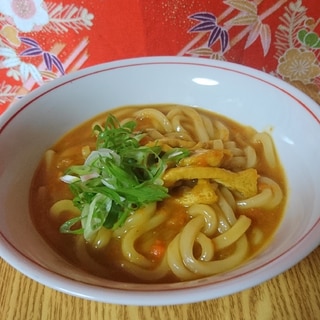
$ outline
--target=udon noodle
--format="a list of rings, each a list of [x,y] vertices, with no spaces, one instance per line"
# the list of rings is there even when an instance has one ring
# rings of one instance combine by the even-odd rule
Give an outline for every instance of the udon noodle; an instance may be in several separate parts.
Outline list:
[[[200,109],[177,105],[155,105],[117,108],[86,122],[66,135],[46,152],[35,174],[30,191],[30,210],[35,226],[52,247],[72,263],[96,275],[118,281],[159,283],[185,281],[209,276],[227,271],[238,266],[259,252],[270,240],[282,218],[286,199],[286,188],[285,177],[270,135],[239,124],[227,118]],[[108,114],[113,114],[122,124],[132,120],[137,124],[136,130],[145,134],[143,141],[146,145],[160,145],[163,150],[174,148],[184,148],[190,151],[189,155],[179,161],[177,165],[168,167],[160,178],[170,197],[153,202],[132,210],[124,222],[116,228],[102,227],[86,239],[82,234],[64,234],[58,231],[64,222],[80,215],[79,209],[74,205],[73,196],[68,186],[59,180],[67,168],[76,164],[82,164],[95,147],[95,137],[92,133],[93,124],[103,124]]]

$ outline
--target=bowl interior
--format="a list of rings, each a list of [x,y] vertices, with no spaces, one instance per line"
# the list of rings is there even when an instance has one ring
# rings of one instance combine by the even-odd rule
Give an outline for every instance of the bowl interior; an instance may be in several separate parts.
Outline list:
[[[320,229],[319,224],[320,205],[318,183],[320,179],[319,117],[319,107],[301,93],[281,81],[257,71],[228,63],[212,62],[200,59],[152,58],[116,62],[95,67],[64,77],[38,89],[12,107],[1,119],[0,136],[1,161],[0,166],[0,250],[2,256],[19,270],[47,285],[72,294],[83,296],[83,287],[87,285],[85,297],[105,301],[118,302],[119,290],[127,292],[135,290],[146,296],[151,304],[158,304],[195,301],[238,291],[267,279],[287,269],[310,252],[319,242]],[[28,209],[28,197],[30,181],[44,151],[66,132],[82,122],[97,114],[118,106],[147,104],[174,103],[201,107],[223,114],[243,124],[249,125],[260,131],[266,130],[272,134],[287,176],[289,191],[287,210],[282,223],[273,240],[265,251],[244,265],[231,272],[189,283],[150,286],[121,283],[96,278],[70,265],[51,250],[35,229],[30,219]],[[154,290],[161,292],[188,288],[198,291],[198,297],[191,298],[193,293],[174,299],[175,295],[168,294],[156,303]],[[116,291],[108,297],[97,297],[105,287]]]

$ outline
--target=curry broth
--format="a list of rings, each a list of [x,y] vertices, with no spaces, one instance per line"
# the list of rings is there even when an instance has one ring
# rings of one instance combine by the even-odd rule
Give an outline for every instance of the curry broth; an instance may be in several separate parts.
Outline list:
[[[67,211],[57,219],[51,219],[49,209],[57,200],[73,198],[68,186],[59,180],[69,166],[84,163],[84,158],[81,153],[82,147],[89,146],[94,149],[96,139],[92,131],[93,124],[98,123],[102,124],[110,113],[120,118],[124,118],[131,114],[132,107],[122,107],[99,115],[85,122],[66,134],[51,148],[55,153],[51,160],[50,170],[47,170],[47,160],[42,159],[35,173],[30,190],[30,212],[33,222],[40,234],[44,237],[51,247],[67,260],[79,267],[89,272],[99,276],[117,281],[142,282],[114,265],[113,261],[123,260],[119,239],[113,238],[106,248],[95,248],[86,244],[82,235],[63,234],[59,232],[60,225],[70,218]],[[253,209],[241,210],[241,213],[246,215],[253,221],[247,233],[250,241],[250,233],[259,228],[265,236],[263,242],[257,245],[251,244],[248,258],[255,255],[270,242],[283,217],[286,201],[286,181],[284,171],[279,161],[277,166],[271,173],[264,161],[259,161],[257,168],[259,173],[266,174],[279,184],[284,194],[284,198],[274,210]],[[166,246],[189,220],[185,208],[175,202],[173,196],[158,204],[158,208],[166,217],[166,222],[145,235],[136,244],[137,250],[153,261],[155,266],[158,262],[156,256],[149,249],[155,241],[159,241]],[[247,141],[254,131],[252,128],[240,125],[234,121],[220,115],[201,110],[202,113],[208,115],[213,121],[218,120],[228,127],[233,137],[240,145],[242,141]],[[156,282],[174,282],[179,281],[173,274],[171,274]],[[137,130],[151,125],[145,118],[140,124],[139,120]],[[169,105],[156,105],[157,109],[167,112],[172,107]],[[262,147],[257,148],[258,156],[261,160]],[[220,252],[221,258],[228,252]],[[236,212],[237,216],[240,212]]]

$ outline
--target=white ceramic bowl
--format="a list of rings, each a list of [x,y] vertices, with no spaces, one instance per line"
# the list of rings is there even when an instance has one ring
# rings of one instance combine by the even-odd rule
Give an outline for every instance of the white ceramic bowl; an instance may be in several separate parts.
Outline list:
[[[282,81],[264,73],[240,65],[197,58],[155,57],[120,61],[100,65],[65,76],[49,83],[34,91],[11,107],[0,119],[0,255],[11,265],[34,280],[60,291],[77,296],[102,302],[138,305],[158,305],[187,303],[210,299],[233,293],[258,284],[288,269],[309,254],[320,243],[320,169],[319,126],[320,107],[305,95]],[[252,126],[260,131],[272,128],[272,134],[288,179],[289,189],[289,201],[284,219],[273,240],[266,250],[251,261],[231,272],[188,283],[165,285],[133,285],[103,280],[89,275],[70,265],[52,251],[36,231],[30,220],[28,209],[28,196],[30,181],[43,152],[68,130],[91,117],[108,109],[123,105],[148,103],[175,103],[200,106],[225,115],[241,123]]]

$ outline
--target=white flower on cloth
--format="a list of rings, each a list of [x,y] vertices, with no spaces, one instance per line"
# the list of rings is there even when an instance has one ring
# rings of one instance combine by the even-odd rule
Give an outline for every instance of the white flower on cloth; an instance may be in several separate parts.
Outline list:
[[[49,17],[48,13],[44,8],[43,4],[44,4],[43,0],[0,0],[0,12],[8,17],[11,21],[20,31],[25,32],[29,32],[40,26],[47,24],[49,21]]]

